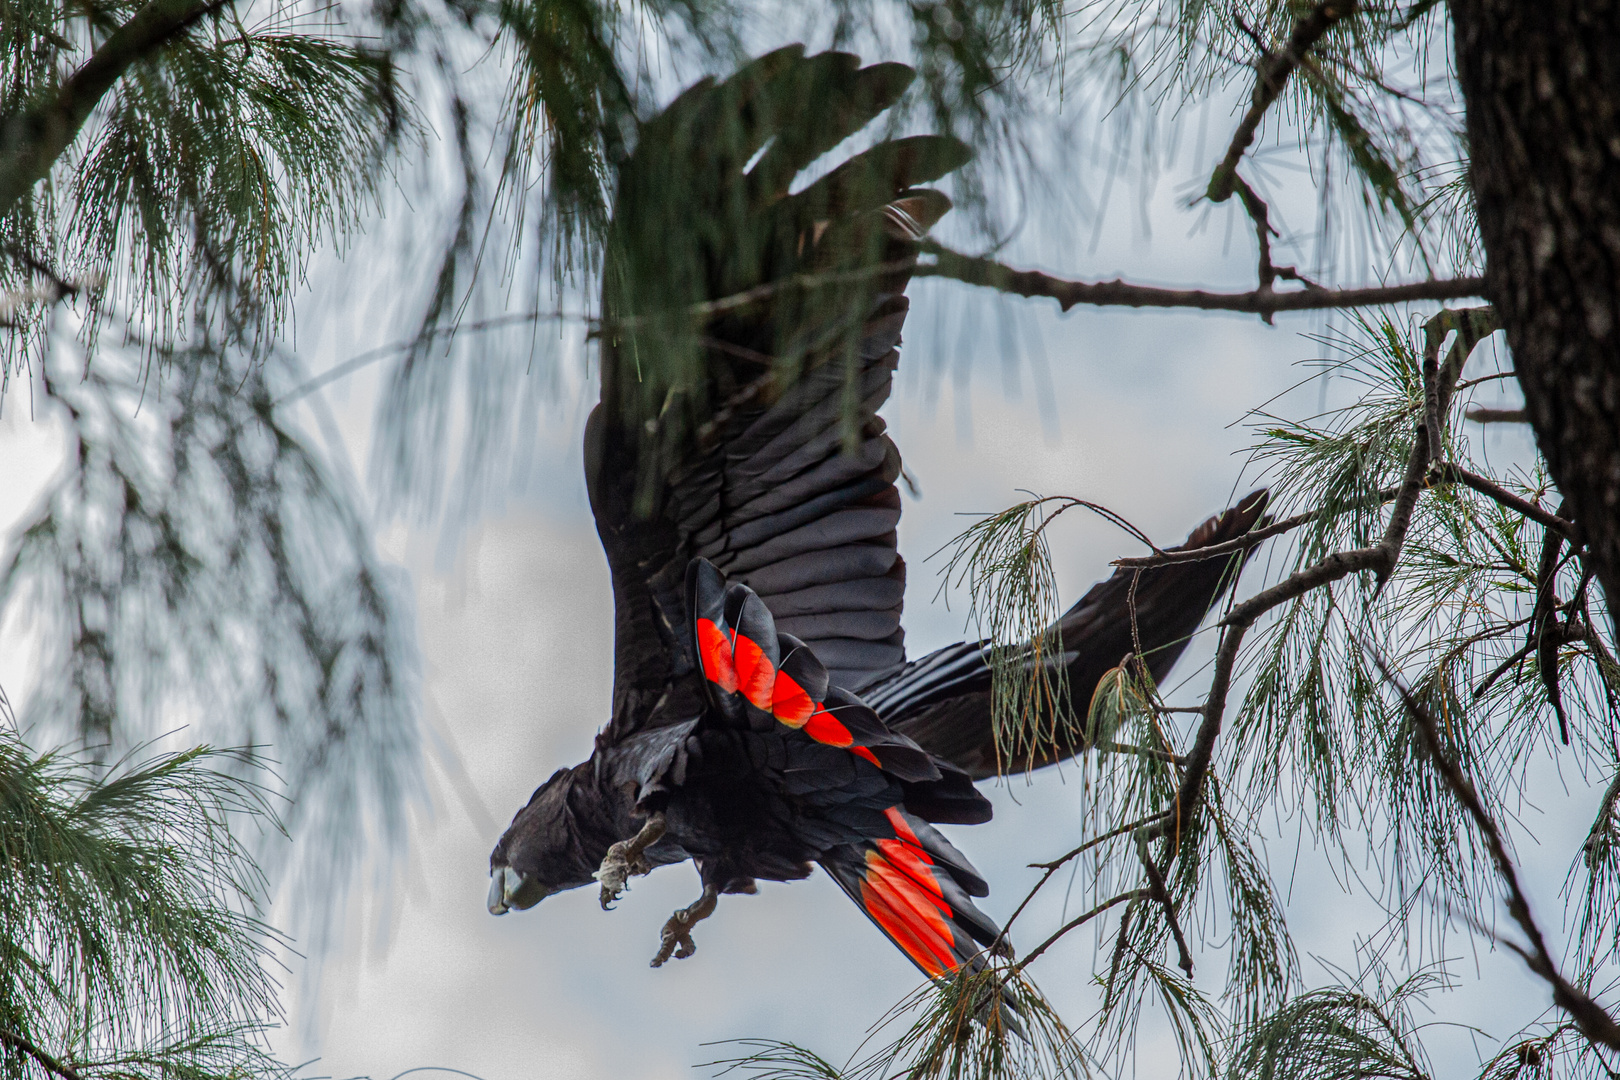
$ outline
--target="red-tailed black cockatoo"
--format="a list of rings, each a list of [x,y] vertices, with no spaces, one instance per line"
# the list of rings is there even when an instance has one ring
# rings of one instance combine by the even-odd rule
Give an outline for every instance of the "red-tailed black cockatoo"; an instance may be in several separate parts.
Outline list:
[[[692,953],[691,924],[713,912],[719,894],[753,892],[755,880],[799,880],[819,864],[918,967],[936,979],[982,962],[981,953],[1001,944],[996,924],[972,904],[988,885],[932,823],[982,824],[992,808],[972,783],[997,771],[988,668],[972,642],[907,663],[900,620],[907,565],[897,552],[899,454],[877,412],[889,395],[908,303],[904,292],[923,236],[951,204],[925,185],[965,163],[969,153],[955,138],[927,136],[882,141],[793,193],[798,174],[895,102],[914,74],[898,63],[861,68],[856,57],[791,48],[761,58],[724,82],[702,81],[644,126],[619,171],[604,277],[601,397],[586,426],[586,483],[615,589],[616,639],[612,714],[587,761],[553,774],[517,814],[491,855],[490,911],[527,908],[554,892],[599,883],[604,907],[623,891],[628,876],[691,858],[702,877],[702,898],[667,921],[654,965]],[[1136,627],[1150,670],[1163,677],[1234,572],[1230,558],[1143,571],[1135,587]],[[1082,719],[1097,679],[1133,649],[1128,574],[1096,586],[1061,621],[1069,688]],[[1263,493],[1199,527],[1188,543],[1204,546],[1245,534],[1263,512]],[[1008,772],[1051,762],[1001,760]],[[1086,748],[1078,733],[1060,756]]]

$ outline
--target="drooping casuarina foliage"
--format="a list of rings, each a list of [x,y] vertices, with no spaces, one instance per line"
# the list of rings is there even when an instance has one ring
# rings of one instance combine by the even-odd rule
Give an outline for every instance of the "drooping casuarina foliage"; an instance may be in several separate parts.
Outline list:
[[[178,754],[125,759],[108,769],[71,756],[33,753],[12,730],[0,731],[0,855],[6,871],[0,902],[0,1065],[8,1077],[125,1078],[280,1076],[288,1072],[269,1055],[262,1033],[279,1018],[274,978],[266,965],[274,934],[259,918],[264,882],[242,836],[246,830],[277,827],[263,790],[225,770],[234,754],[201,748]]]

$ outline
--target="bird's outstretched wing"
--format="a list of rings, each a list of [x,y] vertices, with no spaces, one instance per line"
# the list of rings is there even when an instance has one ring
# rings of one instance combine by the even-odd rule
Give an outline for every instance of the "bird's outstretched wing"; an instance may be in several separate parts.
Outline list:
[[[1034,759],[1010,760],[998,754],[992,719],[991,674],[976,641],[946,647],[904,666],[864,690],[863,697],[893,730],[908,735],[929,752],[960,767],[976,779],[1050,765],[1087,748],[1083,734],[1070,730],[1045,744]],[[1149,669],[1156,680],[1166,677],[1204,616],[1232,584],[1246,556],[1232,555],[1142,570],[1135,584],[1135,623]],[[1132,582],[1138,572],[1124,568],[1092,587],[1057,623],[1068,668],[1066,681],[1072,704],[1067,714],[1084,724],[1092,694],[1104,674],[1134,650],[1131,604]],[[1264,490],[1251,493],[1228,510],[1203,522],[1177,550],[1196,549],[1233,540],[1249,532],[1261,518],[1268,500]]]
[[[614,581],[616,613],[614,713],[606,739],[688,720],[703,706],[684,598],[684,570],[701,556],[764,599],[782,630],[811,644],[836,686],[852,690],[905,660],[899,623],[906,568],[896,549],[899,457],[876,412],[889,394],[907,302],[903,294],[921,235],[950,205],[939,193],[916,188],[963,164],[969,153],[955,138],[920,137],[881,142],[792,195],[789,186],[804,168],[893,103],[913,75],[900,64],[860,67],[856,58],[835,52],[806,57],[796,46],[759,59],[723,83],[700,82],[642,129],[634,152],[622,165],[604,279],[602,397],[586,428],[587,487]]]

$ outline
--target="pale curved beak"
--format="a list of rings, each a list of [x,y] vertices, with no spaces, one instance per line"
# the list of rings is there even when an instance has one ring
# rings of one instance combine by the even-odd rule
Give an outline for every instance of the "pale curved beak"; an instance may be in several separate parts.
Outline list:
[[[487,907],[491,914],[499,916],[514,908],[522,910],[533,906],[553,891],[522,875],[507,865],[492,869],[487,901]]]

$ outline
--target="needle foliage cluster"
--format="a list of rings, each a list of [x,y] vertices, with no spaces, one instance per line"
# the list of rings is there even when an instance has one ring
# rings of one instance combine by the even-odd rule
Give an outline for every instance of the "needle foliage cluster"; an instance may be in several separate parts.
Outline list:
[[[278,1018],[277,986],[266,963],[274,935],[257,917],[265,883],[238,830],[276,826],[265,792],[237,776],[235,753],[208,749],[126,758],[107,768],[69,754],[34,752],[10,729],[0,731],[0,855],[6,872],[0,900],[0,1069],[8,1078],[190,1080],[283,1076],[261,1039],[264,1026]]]

